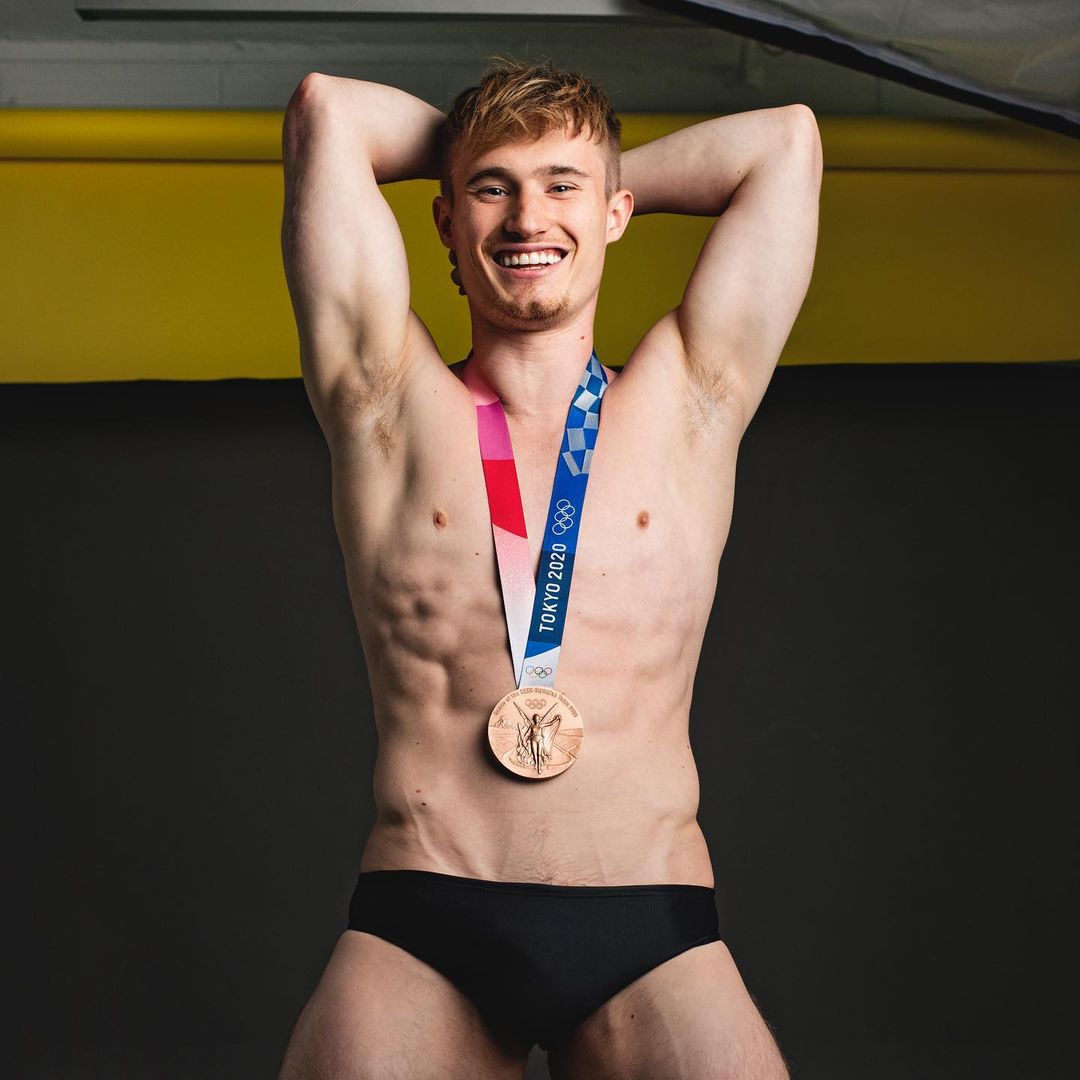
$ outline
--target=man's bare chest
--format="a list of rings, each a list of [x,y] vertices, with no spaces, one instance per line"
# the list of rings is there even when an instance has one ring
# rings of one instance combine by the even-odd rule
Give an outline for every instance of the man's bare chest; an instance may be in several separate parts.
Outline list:
[[[689,487],[673,453],[636,431],[614,410],[603,422],[592,463],[587,495],[579,514],[577,549],[570,600],[572,620],[596,627],[656,626],[678,612],[685,618],[695,611],[706,619],[714,588],[717,564],[730,515],[732,476],[717,474],[707,500]],[[436,453],[418,451],[394,497],[383,505],[380,514],[339,513],[339,533],[350,571],[355,607],[390,618],[403,617],[437,635],[463,632],[500,623],[502,612],[487,492],[475,429],[465,417],[441,430]],[[552,490],[559,433],[553,430],[546,438],[515,440],[515,465],[530,548],[530,570],[535,579]],[[349,498],[348,484],[335,484],[339,498]]]

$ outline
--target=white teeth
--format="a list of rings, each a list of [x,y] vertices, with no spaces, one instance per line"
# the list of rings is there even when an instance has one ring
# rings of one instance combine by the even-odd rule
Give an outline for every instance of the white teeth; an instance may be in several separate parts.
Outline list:
[[[561,261],[563,255],[557,251],[544,251],[515,254],[505,253],[496,257],[501,265],[508,267],[516,266],[547,265]]]

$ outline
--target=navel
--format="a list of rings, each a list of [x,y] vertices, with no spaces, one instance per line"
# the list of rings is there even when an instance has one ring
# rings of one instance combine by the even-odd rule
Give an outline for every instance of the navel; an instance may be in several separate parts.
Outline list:
[[[647,528],[650,520],[648,511],[643,509],[639,513],[637,517],[637,524],[639,528],[643,529]]]
[[[437,509],[434,513],[433,520],[435,527],[440,529],[445,528],[447,521],[447,515],[441,510]]]

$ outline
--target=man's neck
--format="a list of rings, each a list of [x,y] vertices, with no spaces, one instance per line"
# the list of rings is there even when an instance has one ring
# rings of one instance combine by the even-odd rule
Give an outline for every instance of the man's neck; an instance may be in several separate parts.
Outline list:
[[[572,321],[548,330],[518,332],[496,326],[474,315],[472,321],[473,345],[471,361],[484,376],[499,397],[508,416],[530,420],[565,419],[567,409],[593,349],[593,325],[594,309],[586,309]]]

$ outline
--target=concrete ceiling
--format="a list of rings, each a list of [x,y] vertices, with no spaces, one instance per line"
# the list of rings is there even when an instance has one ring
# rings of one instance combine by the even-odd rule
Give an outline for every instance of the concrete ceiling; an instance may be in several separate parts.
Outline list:
[[[459,90],[475,82],[492,54],[551,60],[558,65],[583,71],[606,88],[620,112],[729,112],[804,101],[820,115],[888,115],[934,117],[989,117],[990,113],[709,27],[649,4],[626,0],[624,17],[585,20],[556,17],[374,17],[330,19],[258,18],[84,20],[77,14],[75,0],[0,0],[0,107],[282,109],[299,80],[311,70],[395,84],[445,109]]]

